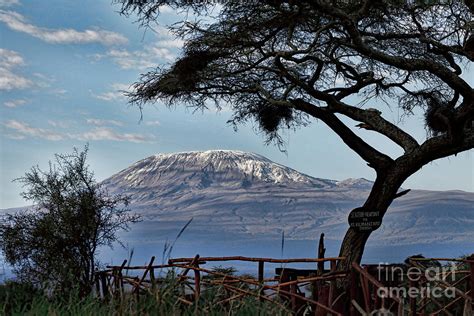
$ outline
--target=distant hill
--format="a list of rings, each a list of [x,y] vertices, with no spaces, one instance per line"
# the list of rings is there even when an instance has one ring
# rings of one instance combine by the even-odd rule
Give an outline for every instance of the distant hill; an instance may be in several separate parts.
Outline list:
[[[190,233],[217,238],[222,235],[274,239],[281,238],[283,230],[286,238],[298,240],[316,240],[323,231],[328,239],[341,240],[347,228],[347,216],[350,211],[364,202],[372,183],[365,179],[350,179],[339,181],[312,177],[271,161],[260,155],[237,151],[216,150],[200,152],[189,152],[155,155],[142,160],[114,175],[103,182],[111,193],[124,193],[132,196],[132,207],[144,216],[145,221],[137,226],[142,228],[150,239],[155,232],[178,231],[191,217]],[[382,226],[371,238],[371,245],[405,245],[425,243],[471,243],[474,238],[474,193],[459,191],[434,191],[414,190],[405,196],[396,200],[390,208]]]

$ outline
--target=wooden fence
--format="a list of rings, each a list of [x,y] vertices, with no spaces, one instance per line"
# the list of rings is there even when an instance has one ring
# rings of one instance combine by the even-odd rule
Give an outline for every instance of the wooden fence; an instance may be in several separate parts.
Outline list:
[[[177,258],[169,260],[167,264],[156,265],[154,256],[146,266],[128,266],[126,260],[119,266],[108,266],[106,270],[97,273],[96,292],[103,299],[120,298],[126,295],[134,295],[138,301],[145,292],[154,293],[164,281],[163,277],[157,276],[157,272],[174,271],[176,284],[186,289],[178,299],[182,304],[192,305],[199,300],[203,292],[213,286],[220,286],[229,294],[217,303],[224,304],[250,296],[279,305],[298,315],[308,311],[315,315],[408,315],[412,316],[425,315],[454,315],[451,311],[461,305],[463,316],[473,316],[472,310],[474,299],[474,255],[466,259],[424,258],[411,258],[409,263],[404,265],[389,265],[381,266],[352,264],[351,271],[337,271],[336,267],[343,258],[311,258],[283,259],[244,257],[240,256],[228,257],[201,257],[197,255],[192,258]],[[434,281],[422,275],[418,280],[404,283],[399,280],[387,280],[374,273],[375,268],[381,271],[400,268],[400,276],[415,267],[423,273],[430,269],[431,265],[443,261],[458,263],[458,269],[435,275]],[[456,297],[448,301],[430,297],[404,298],[396,293],[388,295],[380,295],[381,290],[392,289],[396,286],[404,286],[413,289],[421,289],[431,283],[442,288],[455,288]],[[226,262],[230,261],[255,262],[257,272],[256,277],[232,275],[204,267],[207,263]],[[285,265],[275,270],[275,275],[270,278],[265,278],[265,266],[272,263]],[[296,263],[314,263],[318,269],[310,270],[295,269],[288,266]],[[337,291],[338,282],[349,280],[349,291],[341,293]],[[452,282],[445,281],[452,273],[456,273],[456,278],[452,278]]]

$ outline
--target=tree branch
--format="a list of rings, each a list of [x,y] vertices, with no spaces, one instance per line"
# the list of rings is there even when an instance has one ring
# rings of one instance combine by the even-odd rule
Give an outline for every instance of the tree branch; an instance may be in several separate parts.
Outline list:
[[[378,151],[364,141],[351,130],[330,111],[326,108],[319,107],[301,99],[296,99],[291,101],[294,107],[299,110],[323,121],[329,127],[353,150],[363,159],[368,162],[369,166],[377,170],[384,169],[394,161],[390,157]]]
[[[336,112],[347,116],[354,120],[368,124],[369,128],[385,136],[403,148],[405,152],[409,152],[419,147],[418,142],[409,134],[383,118],[377,110],[366,110],[349,105],[340,101],[330,103],[330,108],[336,111]]]

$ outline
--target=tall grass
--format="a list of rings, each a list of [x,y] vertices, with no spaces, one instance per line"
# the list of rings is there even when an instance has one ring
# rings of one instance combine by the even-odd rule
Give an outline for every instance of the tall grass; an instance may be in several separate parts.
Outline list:
[[[261,302],[255,297],[250,297],[240,300],[235,300],[225,304],[216,304],[222,297],[224,289],[219,287],[203,292],[199,301],[189,306],[178,301],[179,292],[175,283],[170,280],[153,293],[140,295],[139,299],[134,295],[128,294],[120,299],[101,300],[92,296],[81,298],[77,295],[73,294],[67,297],[49,297],[30,286],[12,282],[0,286],[0,315],[67,315],[95,315],[177,315],[273,315],[277,316],[290,315],[289,311],[269,302]]]

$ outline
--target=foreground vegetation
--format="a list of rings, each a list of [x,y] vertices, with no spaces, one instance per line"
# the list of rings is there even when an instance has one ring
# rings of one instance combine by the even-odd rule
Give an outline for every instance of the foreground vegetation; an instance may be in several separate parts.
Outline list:
[[[179,302],[175,292],[172,287],[166,287],[156,293],[142,296],[137,303],[136,296],[127,296],[121,300],[102,301],[92,296],[82,298],[76,294],[70,294],[65,297],[58,296],[50,297],[28,285],[14,282],[9,282],[0,286],[0,315],[100,315],[290,315],[288,311],[274,304],[266,302],[261,302],[256,298],[251,297],[240,301],[235,301],[226,305],[216,304],[219,299],[217,293],[212,291],[202,296],[200,301],[189,306]]]
[[[22,281],[61,295],[73,288],[77,288],[83,297],[88,296],[93,285],[95,272],[100,266],[96,256],[99,248],[110,247],[115,243],[120,243],[117,233],[128,229],[130,224],[139,220],[139,216],[132,213],[129,207],[129,197],[120,195],[111,195],[95,178],[87,162],[88,145],[81,151],[74,149],[71,154],[56,154],[54,162],[50,162],[49,169],[43,170],[34,165],[24,176],[16,180],[21,183],[24,189],[22,197],[34,205],[30,208],[0,216],[0,250],[6,262],[12,267],[17,278]]]

